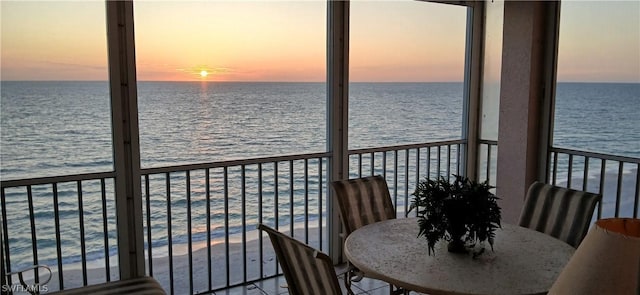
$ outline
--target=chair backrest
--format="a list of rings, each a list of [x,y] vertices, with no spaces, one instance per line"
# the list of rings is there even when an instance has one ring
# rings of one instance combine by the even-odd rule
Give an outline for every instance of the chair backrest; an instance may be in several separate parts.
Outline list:
[[[396,213],[391,199],[386,181],[381,175],[352,179],[335,181],[331,183],[335,193],[334,199],[338,204],[342,221],[345,228],[345,234],[348,235],[352,232],[361,227],[376,222],[396,218]]]
[[[269,236],[287,282],[289,294],[296,295],[338,295],[343,294],[341,290],[332,261],[327,255],[305,244],[263,224],[259,224],[258,229],[267,232]]]
[[[529,188],[522,211],[520,216],[519,225],[525,227],[550,235],[563,241],[577,248],[585,236],[589,228],[596,205],[602,199],[602,195],[560,187],[535,181]]]

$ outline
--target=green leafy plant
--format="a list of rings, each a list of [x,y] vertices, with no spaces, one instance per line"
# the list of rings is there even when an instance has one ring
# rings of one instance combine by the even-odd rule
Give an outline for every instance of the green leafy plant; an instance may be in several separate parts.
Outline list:
[[[441,176],[438,180],[426,179],[419,182],[413,195],[414,197],[409,212],[416,209],[418,218],[419,231],[418,237],[424,236],[428,242],[428,252],[430,256],[433,251],[435,244],[441,239],[449,241],[449,252],[466,252],[465,245],[473,245],[477,242],[488,241],[491,246],[492,250],[495,236],[495,229],[500,227],[501,210],[497,203],[497,198],[491,191],[492,187],[486,181],[480,183],[458,175],[453,175],[456,179],[451,183]]]

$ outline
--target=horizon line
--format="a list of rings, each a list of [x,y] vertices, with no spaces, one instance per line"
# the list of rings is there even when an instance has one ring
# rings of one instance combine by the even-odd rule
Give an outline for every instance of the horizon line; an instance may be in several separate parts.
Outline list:
[[[213,80],[138,80],[135,82],[150,82],[159,83],[157,82],[177,83],[186,82],[191,83],[195,82],[218,83],[322,83],[326,84],[326,81],[254,81],[232,80],[219,81]],[[464,81],[351,81],[348,83],[421,83],[464,83]],[[0,82],[109,82],[109,80],[4,80],[0,79]],[[607,83],[616,84],[640,84],[640,81],[555,81],[558,83],[599,83],[603,84]]]

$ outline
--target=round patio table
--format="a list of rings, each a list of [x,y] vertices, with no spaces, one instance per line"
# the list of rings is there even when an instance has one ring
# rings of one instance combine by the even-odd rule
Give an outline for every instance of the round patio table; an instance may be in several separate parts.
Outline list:
[[[401,218],[377,222],[360,228],[349,235],[345,241],[344,252],[348,260],[368,277],[382,280],[408,290],[433,294],[546,294],[555,280],[574,252],[574,248],[562,241],[542,233],[515,225],[503,224],[501,229],[497,229],[493,250],[487,242],[484,253],[475,259],[472,254],[456,254],[447,252],[447,241],[441,241],[435,244],[435,254],[428,255],[427,240],[423,237],[417,238],[418,228],[417,218]]]

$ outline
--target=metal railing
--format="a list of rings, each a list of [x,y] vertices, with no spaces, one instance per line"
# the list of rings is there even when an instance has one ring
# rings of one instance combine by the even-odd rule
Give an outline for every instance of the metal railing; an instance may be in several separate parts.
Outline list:
[[[2,215],[2,258],[8,274],[37,265],[44,265],[49,268],[35,268],[31,278],[34,283],[47,284],[48,290],[65,289],[117,279],[119,271],[117,265],[111,266],[114,260],[110,260],[117,252],[114,183],[115,172],[106,172],[6,181],[2,181],[0,199]],[[50,281],[43,282],[40,278],[49,276],[40,272],[50,270],[54,273]],[[14,276],[8,275],[7,285],[17,284]],[[96,264],[101,266],[94,270]]]
[[[598,206],[596,218],[621,217],[629,217],[638,218],[638,212],[640,208],[640,159],[636,158],[581,151],[555,147],[550,150],[547,181],[552,184],[601,194],[603,198]]]
[[[169,293],[208,293],[277,276],[281,273],[269,242],[255,230],[256,223],[265,223],[293,236],[322,251],[327,250],[326,209],[328,192],[327,169],[330,153],[309,154],[143,169],[141,180],[143,201],[144,245],[148,274],[154,276]],[[8,273],[32,265],[49,265],[54,273],[48,290],[66,289],[118,279],[114,173],[109,172],[20,180],[2,181],[2,258]],[[406,213],[415,184],[423,178],[449,177],[462,172],[464,140],[349,150],[349,177],[381,174],[386,179],[399,216]],[[597,217],[624,216],[637,217],[639,207],[640,159],[553,148],[549,160],[549,183],[603,193],[604,198]],[[488,140],[479,144],[479,179],[495,180],[497,144]]]
[[[437,178],[444,177],[450,180],[453,174],[463,174],[462,158],[465,140],[452,140],[428,143],[404,145],[389,147],[358,149],[349,151],[349,174],[351,178],[373,175],[382,175],[387,181],[393,202],[398,214],[404,216],[409,209],[412,194],[417,183],[425,178]]]
[[[552,184],[573,189],[587,191],[602,194],[603,200],[599,203],[594,219],[617,217],[629,217],[638,218],[640,209],[640,162],[640,158],[627,157],[555,147],[551,147],[549,152],[546,182]],[[479,161],[479,179],[489,179],[489,182],[495,185],[498,146],[496,141],[482,140],[480,144]]]
[[[479,140],[478,159],[478,180],[486,181],[490,184],[494,186],[496,185],[497,159],[498,145],[497,141],[487,140]]]
[[[325,230],[328,187],[326,175],[329,154],[323,153],[172,167],[145,169],[143,182],[145,238],[149,274],[158,279],[169,293],[183,293],[195,294],[221,290],[281,275],[270,244],[254,230],[257,223],[265,223],[297,238],[322,251],[327,251],[329,233]],[[378,174],[384,175],[394,193],[394,205],[402,211],[406,212],[413,179],[430,175],[450,175],[452,171],[459,172],[462,140],[355,150],[350,151],[350,177]],[[179,281],[172,275],[180,271],[189,274]],[[178,229],[174,228],[176,223],[182,226]]]
[[[265,223],[293,236],[322,251],[327,251],[329,234],[326,230],[327,167],[330,153],[307,154],[141,169],[142,209],[147,274],[155,277],[169,293],[189,294],[208,293],[281,275],[270,244],[255,230],[257,223]],[[8,273],[37,264],[52,266],[53,276],[47,287],[50,291],[66,289],[118,279],[114,172],[19,180],[2,181],[2,256]],[[349,152],[351,177],[378,174],[385,175],[400,215],[408,209],[409,196],[418,180],[423,177],[449,176],[460,171],[463,140],[353,150]]]
[[[142,186],[144,202],[145,245],[148,274],[154,276],[169,293],[193,294],[210,292],[280,275],[271,245],[256,230],[257,223],[264,223],[303,241],[320,250],[326,249],[327,233],[323,230],[325,226],[327,186],[326,170],[329,153],[310,154],[231,161],[192,165],[144,169]],[[178,280],[175,273],[187,274]]]

